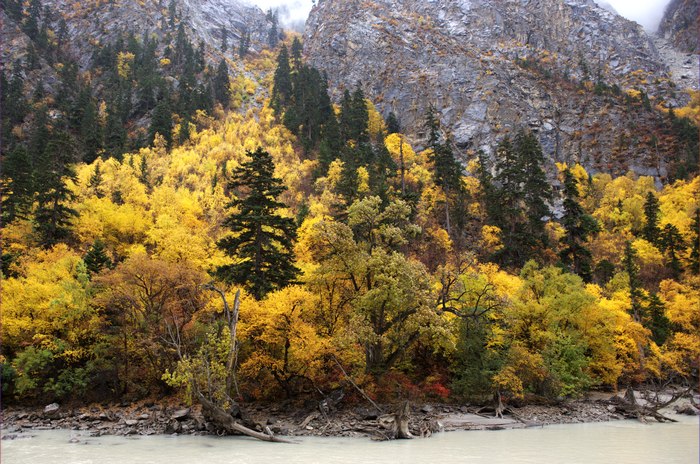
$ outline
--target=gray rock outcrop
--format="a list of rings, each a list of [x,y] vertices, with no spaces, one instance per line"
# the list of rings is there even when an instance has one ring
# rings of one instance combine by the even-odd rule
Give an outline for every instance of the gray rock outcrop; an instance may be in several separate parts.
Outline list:
[[[663,37],[673,44],[676,49],[685,53],[700,53],[700,9],[698,0],[672,0],[668,5],[659,27],[659,35]]]
[[[120,33],[133,33],[139,40],[145,34],[158,37],[161,41],[169,34],[174,41],[179,23],[173,28],[170,23],[169,3],[164,0],[160,2],[132,0],[120,0],[112,2],[69,2],[65,0],[45,0],[41,3],[50,11],[55,21],[62,17],[66,21],[68,36],[65,45],[77,60],[82,69],[86,69],[90,63],[95,45],[112,43]],[[183,23],[185,32],[196,47],[202,41],[208,49],[208,57],[218,60],[224,31],[226,30],[229,56],[235,56],[239,41],[245,32],[250,32],[251,50],[260,50],[266,42],[271,24],[261,9],[246,2],[235,0],[175,0],[177,16]],[[3,45],[0,55],[4,63],[11,63],[26,52],[28,39],[3,12]]]
[[[646,136],[660,125],[654,105],[680,105],[666,68],[651,40],[639,25],[598,6],[591,0],[323,0],[312,10],[305,33],[305,54],[311,64],[328,74],[330,87],[337,99],[345,89],[360,84],[385,116],[393,110],[409,133],[420,145],[424,115],[430,103],[440,110],[441,121],[465,157],[473,156],[479,149],[491,154],[499,139],[520,127],[528,127],[537,133],[547,156],[553,161],[581,162],[592,170],[619,174],[631,170],[663,178],[667,172],[663,151]]]

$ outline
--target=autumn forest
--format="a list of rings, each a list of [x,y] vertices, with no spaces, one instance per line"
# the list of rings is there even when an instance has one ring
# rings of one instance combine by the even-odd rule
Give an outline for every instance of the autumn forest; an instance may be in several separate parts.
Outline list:
[[[630,173],[617,177],[551,161],[527,126],[504,137],[490,155],[459,150],[441,126],[439,108],[426,111],[421,142],[404,133],[400,114],[381,115],[359,87],[346,89],[338,103],[331,100],[325,76],[303,62],[300,39],[292,35],[262,51],[235,50],[241,68],[234,72],[226,60],[214,61],[173,26],[170,44],[132,36],[95,48],[90,71],[82,72],[60,50],[60,24],[42,20],[38,24],[55,24],[50,33],[28,23],[40,46],[34,53],[51,62],[63,79],[56,93],[45,93],[38,85],[31,96],[19,70],[33,63],[16,63],[3,73],[2,272],[1,376],[4,402],[135,400],[169,394],[193,399],[197,391],[216,401],[320,397],[352,381],[374,400],[488,401],[496,395],[504,399],[576,397],[592,389],[612,390],[645,384],[688,383],[697,381],[700,350],[700,179],[693,167],[662,180]],[[693,105],[665,113],[671,137],[698,136]],[[641,98],[631,102],[632,111],[645,105]],[[171,75],[181,76],[179,87],[170,85]],[[231,334],[234,301],[237,334]]]

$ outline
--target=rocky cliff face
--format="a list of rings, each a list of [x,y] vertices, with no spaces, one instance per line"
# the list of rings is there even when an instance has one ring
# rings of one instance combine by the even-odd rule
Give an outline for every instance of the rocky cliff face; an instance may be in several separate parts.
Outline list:
[[[680,51],[687,53],[700,53],[700,12],[698,0],[672,0],[668,6],[659,27],[659,34],[668,40]]]
[[[345,88],[360,84],[385,114],[393,110],[410,133],[420,141],[423,116],[430,103],[440,111],[442,122],[466,157],[480,149],[490,154],[501,136],[525,125],[537,133],[547,155],[556,161],[581,161],[591,169],[620,172],[630,169],[659,176],[665,175],[665,164],[651,153],[650,141],[637,128],[656,125],[658,116],[650,109],[658,103],[678,105],[658,53],[640,26],[585,0],[323,0],[312,10],[305,34],[305,54],[311,63],[328,74],[330,86],[337,95]]]
[[[168,126],[168,114],[174,113],[183,118],[189,118],[200,108],[211,112],[215,100],[227,106],[221,62],[226,64],[229,75],[243,74],[254,77],[245,67],[238,51],[241,38],[245,36],[249,51],[258,51],[267,45],[272,23],[260,9],[237,0],[97,0],[69,2],[65,0],[3,0],[0,4],[0,55],[3,77],[21,87],[27,103],[20,98],[12,122],[3,118],[3,137],[17,133],[17,143],[25,143],[36,114],[33,110],[45,106],[51,120],[69,121],[69,135],[80,142],[83,159],[90,160],[103,148],[110,154],[120,154],[123,150],[143,146],[152,136],[149,132],[157,109]],[[101,108],[103,117],[96,121],[90,149],[85,141],[88,133],[80,119],[85,112],[90,116],[93,108]],[[109,127],[103,139],[96,131],[101,126]],[[225,30],[228,45],[224,53],[221,43]],[[118,127],[117,117],[121,118],[122,128]],[[108,121],[107,115],[118,115]]]
[[[53,29],[57,29],[58,22],[62,17],[66,22],[68,37],[66,45],[83,69],[89,64],[94,45],[111,43],[119,33],[134,33],[138,38],[144,34],[154,35],[160,39],[169,34],[174,38],[177,32],[170,24],[170,2],[166,0],[108,0],[89,1],[43,0],[41,4],[51,12]],[[178,18],[177,24],[182,21],[189,39],[196,45],[203,40],[210,54],[220,50],[223,31],[227,31],[229,53],[232,57],[245,30],[251,34],[251,50],[260,49],[265,42],[271,25],[261,9],[236,0],[175,0],[173,4]],[[10,63],[25,53],[29,41],[18,26],[2,11],[2,48],[1,55],[3,62]]]

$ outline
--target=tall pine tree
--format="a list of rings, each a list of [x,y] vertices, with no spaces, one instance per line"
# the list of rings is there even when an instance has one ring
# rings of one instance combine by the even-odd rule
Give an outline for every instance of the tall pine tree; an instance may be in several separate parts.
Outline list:
[[[86,253],[83,259],[89,274],[91,277],[100,273],[103,269],[108,268],[106,269],[112,268],[113,264],[107,253],[107,249],[105,243],[100,239],[96,239]]]
[[[83,111],[80,123],[80,134],[83,144],[83,161],[88,164],[93,162],[100,154],[103,144],[103,133],[98,111],[97,106],[91,97]]]
[[[277,58],[277,65],[273,79],[273,88],[271,100],[271,106],[279,116],[287,107],[291,101],[293,93],[289,55],[287,47],[284,44],[281,48]]]
[[[514,146],[522,167],[524,204],[528,223],[527,231],[533,242],[531,246],[536,249],[547,248],[548,240],[545,230],[545,220],[551,213],[548,205],[552,200],[552,190],[543,168],[545,162],[541,146],[532,132],[520,130],[514,139]]]
[[[293,218],[285,218],[278,212],[287,206],[277,200],[286,189],[279,178],[274,177],[274,163],[270,154],[260,147],[254,152],[248,152],[249,160],[234,170],[228,189],[235,197],[228,205],[232,212],[225,220],[224,225],[233,233],[218,242],[218,246],[230,257],[234,259],[234,263],[218,267],[215,274],[225,282],[242,285],[257,299],[263,299],[268,292],[285,287],[294,281],[299,271],[294,265],[293,242],[296,237],[296,226]]]
[[[647,194],[644,205],[644,209],[645,223],[642,230],[642,236],[649,242],[658,246],[661,233],[661,230],[659,224],[660,204],[658,199],[654,193],[650,191]]]
[[[622,263],[624,269],[628,276],[630,303],[630,311],[635,321],[642,323],[643,313],[642,308],[642,304],[644,297],[644,293],[641,281],[639,275],[639,265],[637,261],[637,253],[630,241],[627,241],[625,247]]]
[[[550,213],[548,205],[551,201],[551,188],[543,170],[544,158],[540,145],[532,134],[521,130],[512,142],[507,135],[496,148],[496,172],[488,187],[488,191],[486,208],[490,221],[501,229],[503,247],[495,257],[504,264],[520,267],[528,260],[540,256],[541,251],[547,248],[547,236],[545,232],[545,222]]]
[[[452,221],[450,211],[453,203],[463,196],[464,191],[461,180],[462,174],[462,167],[455,158],[452,148],[452,142],[448,139],[443,141],[441,136],[440,123],[435,108],[431,105],[428,109],[425,119],[425,127],[428,133],[428,147],[432,151],[431,160],[433,167],[433,176],[435,184],[441,188],[445,195],[445,227],[449,234],[453,231],[451,225]]]
[[[693,237],[691,243],[690,266],[691,272],[695,275],[700,275],[700,208],[697,208],[695,212],[692,229]]]
[[[663,250],[667,257],[668,266],[672,273],[674,279],[678,279],[681,275],[682,269],[681,263],[679,257],[686,245],[682,235],[676,226],[672,224],[666,224],[660,233],[659,240],[659,246]]]
[[[562,263],[575,273],[582,277],[585,281],[590,282],[592,275],[592,254],[585,244],[589,237],[600,230],[597,221],[591,216],[586,213],[578,201],[579,197],[578,183],[568,167],[564,172],[564,214],[561,221],[566,233],[560,240],[563,247],[559,255]]]
[[[291,49],[291,59],[295,70],[299,70],[302,65],[302,60],[303,46],[300,40],[296,37],[295,37],[292,44]]]
[[[279,41],[279,35],[280,37],[278,26],[278,16],[277,11],[273,11],[270,9],[267,14],[267,20],[271,22],[270,28],[268,32],[268,44],[270,48],[274,48]]]
[[[506,136],[499,144],[496,150],[496,172],[491,181],[490,185],[486,185],[485,191],[486,209],[491,223],[501,229],[501,239],[503,246],[496,254],[495,258],[503,264],[519,267],[529,258],[529,252],[524,245],[527,240],[525,229],[522,182],[522,171],[519,160],[512,143],[510,137]]]
[[[172,141],[172,132],[173,128],[172,111],[170,106],[169,97],[166,92],[162,97],[154,109],[151,122],[149,129],[149,142],[152,143],[155,141],[156,134],[160,134],[165,139],[168,149],[171,145]]]
[[[246,27],[242,33],[240,38],[238,52],[239,58],[243,59],[248,53],[250,48],[251,40],[250,32]]]
[[[27,217],[32,205],[34,192],[33,171],[33,165],[32,160],[26,148],[21,145],[17,145],[6,154],[2,162],[2,175],[0,184],[2,197],[3,197],[2,218],[3,222],[10,222],[17,217],[23,218]]]
[[[75,180],[75,174],[72,166],[75,161],[75,154],[73,150],[74,143],[66,133],[59,132],[52,135],[47,145],[40,155],[37,165],[43,167],[36,172],[37,200],[37,206],[34,219],[35,229],[38,234],[40,243],[47,248],[67,238],[70,233],[69,227],[72,219],[78,213],[67,204],[75,197],[67,184],[68,180]]]
[[[219,102],[224,108],[228,108],[231,96],[229,76],[228,71],[228,67],[225,60],[223,58],[218,66],[216,75],[214,79],[213,85],[215,100]]]

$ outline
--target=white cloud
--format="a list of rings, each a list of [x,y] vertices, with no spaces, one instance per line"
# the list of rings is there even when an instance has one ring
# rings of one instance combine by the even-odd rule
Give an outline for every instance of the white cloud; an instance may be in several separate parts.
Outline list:
[[[613,6],[619,14],[642,25],[647,30],[652,32],[656,30],[667,6],[671,0],[604,0]]]
[[[258,6],[264,11],[266,11],[271,8],[278,10],[280,19],[283,24],[290,26],[295,26],[304,23],[312,7],[312,0],[249,0],[247,1]]]

